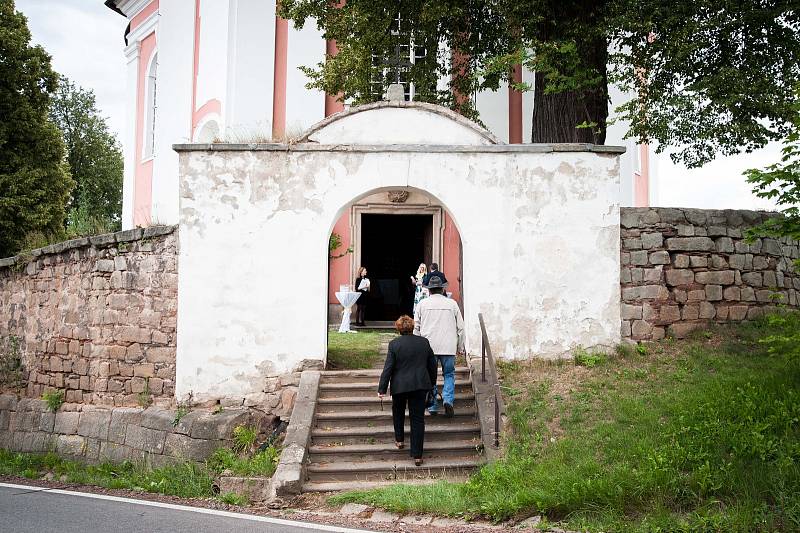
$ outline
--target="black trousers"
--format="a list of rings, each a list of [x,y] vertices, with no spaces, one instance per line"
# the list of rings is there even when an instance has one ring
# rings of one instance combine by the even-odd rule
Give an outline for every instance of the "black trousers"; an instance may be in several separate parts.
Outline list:
[[[404,442],[404,427],[406,406],[408,406],[409,413],[411,434],[410,443],[410,454],[412,458],[421,458],[423,453],[424,436],[425,426],[424,418],[425,402],[427,390],[419,390],[410,392],[395,394],[392,395],[392,409],[395,438],[396,442]]]
[[[366,307],[366,303],[363,304],[357,303],[356,310],[356,324],[364,325]]]

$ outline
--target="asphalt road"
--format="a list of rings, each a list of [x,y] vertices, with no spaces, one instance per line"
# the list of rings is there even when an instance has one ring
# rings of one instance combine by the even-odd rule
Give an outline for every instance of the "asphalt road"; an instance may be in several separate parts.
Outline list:
[[[0,483],[0,532],[17,533],[81,533],[150,532],[195,533],[231,531],[238,533],[262,532],[289,533],[310,533],[315,532],[338,533],[364,533],[358,530],[205,509],[86,493],[72,492]]]

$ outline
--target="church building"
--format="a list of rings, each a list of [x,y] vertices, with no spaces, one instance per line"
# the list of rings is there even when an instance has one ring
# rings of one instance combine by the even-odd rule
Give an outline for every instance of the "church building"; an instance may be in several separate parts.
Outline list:
[[[348,107],[334,97],[306,87],[309,80],[299,67],[315,66],[337,51],[335,42],[325,40],[313,21],[298,29],[289,21],[276,17],[276,0],[106,0],[106,5],[130,20],[125,35],[128,119],[123,139],[125,163],[122,228],[179,222],[178,154],[172,149],[175,143],[252,143],[293,140],[315,124]],[[339,246],[331,252],[328,295],[331,316],[339,309],[334,294],[342,284],[352,285],[359,265],[368,267],[380,304],[369,307],[367,320],[385,321],[410,310],[411,287],[408,281],[419,263],[438,263],[448,279],[451,296],[461,303],[461,243],[458,231],[446,209],[436,199],[417,191],[379,192],[360,199],[343,212],[331,231]],[[506,86],[472,95],[482,122],[500,143],[519,144],[531,137],[533,92],[521,93]],[[648,206],[653,199],[655,173],[651,165],[650,148],[622,139],[624,124],[610,125],[606,143],[627,147],[620,160],[621,200],[622,206]],[[405,99],[413,101],[415,88],[405,85]],[[521,81],[533,79],[532,73],[520,68]],[[625,97],[612,91],[612,100],[620,104]],[[414,62],[413,48],[408,61]]]

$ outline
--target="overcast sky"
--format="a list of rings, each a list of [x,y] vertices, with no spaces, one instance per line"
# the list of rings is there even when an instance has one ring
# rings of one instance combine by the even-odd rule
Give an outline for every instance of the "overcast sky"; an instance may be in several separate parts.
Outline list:
[[[123,35],[127,23],[126,19],[104,6],[103,0],[16,0],[17,9],[25,13],[35,43],[42,44],[52,57],[54,69],[85,88],[93,89],[98,105],[112,130],[119,135],[123,130],[125,122],[125,67]],[[657,157],[656,205],[678,207],[764,209],[773,208],[770,202],[756,198],[741,174],[746,168],[761,167],[776,162],[780,155],[780,145],[772,145],[755,153],[719,159],[700,169],[688,170],[679,165],[673,165],[665,153]]]

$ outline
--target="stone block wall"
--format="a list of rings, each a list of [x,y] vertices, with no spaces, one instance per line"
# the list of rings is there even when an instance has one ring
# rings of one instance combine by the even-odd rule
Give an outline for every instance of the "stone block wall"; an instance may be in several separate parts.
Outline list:
[[[744,231],[775,214],[753,211],[662,208],[621,208],[621,259],[622,337],[637,340],[657,340],[668,334],[680,338],[696,327],[711,322],[738,321],[753,318],[782,304],[792,307],[800,307],[800,274],[794,269],[793,261],[800,257],[800,243],[786,239],[763,238],[747,244],[743,237]]]
[[[153,406],[146,409],[139,407],[119,407],[107,408],[76,404],[65,404],[55,413],[50,411],[42,400],[22,398],[10,394],[0,395],[0,448],[24,452],[55,452],[60,455],[89,462],[109,461],[117,463],[125,460],[144,461],[155,467],[181,460],[201,461],[209,457],[217,448],[230,445],[233,429],[240,425],[253,425],[263,434],[270,432],[275,418],[253,409],[226,409],[216,412],[209,410],[193,410],[176,419],[178,411]]]
[[[26,396],[36,399],[50,389],[64,390],[66,402],[111,406],[131,406],[149,398],[163,404],[173,403],[175,376],[177,286],[177,237],[174,226],[156,226],[66,241],[11,258],[0,260],[0,340],[9,351],[12,337],[16,339],[25,370]]]

